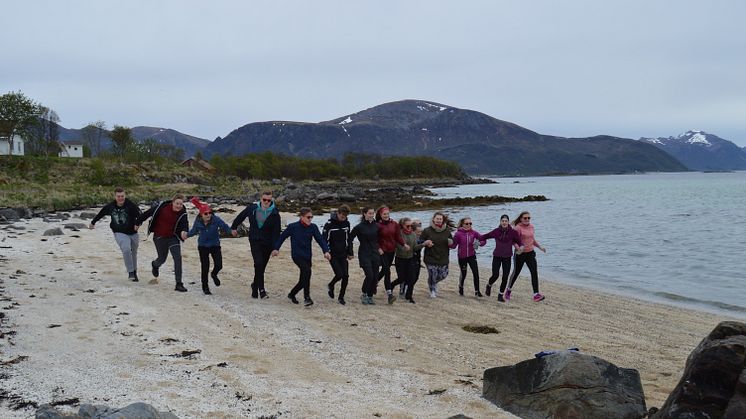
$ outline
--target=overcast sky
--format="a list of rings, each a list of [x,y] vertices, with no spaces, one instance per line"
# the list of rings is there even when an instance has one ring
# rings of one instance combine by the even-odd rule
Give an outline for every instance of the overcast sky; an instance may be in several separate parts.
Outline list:
[[[381,1],[151,1],[41,1],[3,1],[0,29],[0,93],[17,90],[57,111],[64,127],[79,128],[91,121],[103,120],[109,125],[166,127],[211,140],[250,122],[270,120],[320,121],[332,119],[386,102],[403,99],[422,99],[482,112],[545,134],[568,136],[612,135],[632,138],[675,135],[690,129],[701,129],[746,146],[746,2],[735,1],[596,1]]]

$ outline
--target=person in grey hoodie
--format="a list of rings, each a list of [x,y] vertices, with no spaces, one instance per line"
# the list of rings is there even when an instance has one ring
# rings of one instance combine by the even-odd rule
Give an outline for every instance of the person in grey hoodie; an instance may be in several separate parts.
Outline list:
[[[99,212],[91,221],[89,225],[89,229],[94,229],[96,222],[106,215],[110,215],[111,219],[110,226],[116,241],[122,253],[129,280],[136,282],[139,280],[137,274],[137,254],[139,243],[139,236],[137,232],[139,226],[136,222],[141,213],[138,205],[126,198],[126,194],[123,188],[119,187],[114,190],[114,200],[102,208]]]
[[[420,237],[424,250],[424,260],[428,273],[428,282],[431,298],[436,298],[438,290],[438,283],[444,280],[448,276],[449,254],[450,247],[453,242],[453,237],[451,232],[454,227],[453,222],[448,219],[447,215],[441,212],[436,212],[433,216],[431,220],[430,226],[424,229]]]

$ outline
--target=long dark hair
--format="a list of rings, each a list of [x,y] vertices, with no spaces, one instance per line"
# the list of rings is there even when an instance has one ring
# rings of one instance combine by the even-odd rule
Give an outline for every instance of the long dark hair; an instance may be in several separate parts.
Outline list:
[[[531,215],[529,211],[522,211],[518,216],[517,218],[513,220],[512,224],[513,226],[517,226],[520,222],[523,216],[527,214]]]
[[[362,207],[361,210],[361,217],[359,222],[361,223],[365,222],[365,214],[369,211],[373,209],[372,207]]]

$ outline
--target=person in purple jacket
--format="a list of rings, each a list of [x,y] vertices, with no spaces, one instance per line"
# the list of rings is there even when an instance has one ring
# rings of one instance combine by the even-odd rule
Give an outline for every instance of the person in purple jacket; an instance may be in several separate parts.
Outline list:
[[[459,220],[457,231],[454,236],[452,245],[449,247],[458,249],[458,262],[460,270],[459,289],[459,295],[464,296],[464,283],[467,273],[467,264],[471,269],[473,277],[475,297],[482,297],[479,285],[479,277],[478,264],[476,258],[476,250],[480,246],[487,244],[485,240],[480,238],[480,234],[472,228],[472,218],[466,217]]]
[[[505,302],[504,295],[511,267],[511,261],[514,247],[518,253],[522,248],[522,244],[519,232],[511,227],[508,215],[504,214],[500,217],[500,226],[488,233],[480,237],[484,240],[491,239],[495,239],[496,246],[493,252],[492,267],[492,274],[486,287],[486,295],[491,296],[491,287],[497,279],[501,266],[503,271],[499,294],[498,295],[498,301]]]

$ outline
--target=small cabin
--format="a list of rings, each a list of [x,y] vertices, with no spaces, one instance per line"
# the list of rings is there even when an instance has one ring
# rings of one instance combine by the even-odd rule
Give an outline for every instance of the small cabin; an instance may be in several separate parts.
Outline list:
[[[210,164],[206,161],[196,157],[192,157],[185,160],[180,164],[183,166],[193,168],[197,168],[209,172],[214,172],[215,168]]]
[[[66,141],[60,143],[61,147],[61,151],[59,153],[59,157],[82,158],[83,156],[83,143],[80,141]]]
[[[0,155],[10,155],[21,156],[25,155],[25,148],[24,141],[21,136],[17,134],[13,136],[12,146],[12,150],[10,149],[11,145],[9,140],[9,136],[4,135],[0,134]]]

